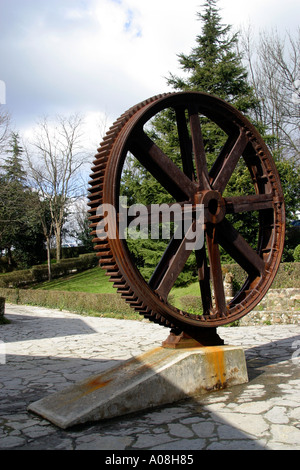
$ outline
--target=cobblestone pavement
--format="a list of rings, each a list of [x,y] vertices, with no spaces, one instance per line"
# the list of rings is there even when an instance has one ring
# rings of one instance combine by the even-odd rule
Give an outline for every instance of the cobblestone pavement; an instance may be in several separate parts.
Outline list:
[[[229,345],[242,345],[245,350],[249,377],[249,383],[220,391],[213,392],[156,409],[100,423],[87,424],[68,430],[59,429],[45,420],[26,411],[30,403],[62,389],[69,385],[106,369],[161,344],[168,334],[168,330],[152,323],[82,316],[62,311],[26,306],[6,305],[6,317],[11,323],[0,327],[0,449],[29,450],[73,450],[154,450],[181,451],[232,449],[269,450],[273,449],[300,450],[300,325],[286,325],[234,327],[223,327],[218,329],[219,334]]]

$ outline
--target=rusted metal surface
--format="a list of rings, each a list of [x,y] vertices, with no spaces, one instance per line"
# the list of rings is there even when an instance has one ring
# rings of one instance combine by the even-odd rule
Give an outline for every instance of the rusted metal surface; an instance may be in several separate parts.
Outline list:
[[[194,338],[214,336],[215,328],[239,319],[253,309],[269,289],[278,269],[284,245],[285,217],[283,196],[279,178],[273,159],[261,137],[256,130],[244,116],[234,108],[220,99],[203,93],[188,92],[161,95],[148,99],[125,112],[111,127],[98,150],[92,170],[90,185],[90,218],[94,243],[101,265],[107,272],[119,293],[131,307],[150,320],[179,332],[183,331]],[[199,294],[202,300],[202,314],[196,314],[180,310],[172,305],[168,296],[178,276],[184,267],[190,254],[184,247],[185,239],[172,238],[150,280],[146,282],[136,267],[125,241],[118,237],[102,239],[96,229],[103,216],[97,214],[97,208],[104,203],[113,205],[118,215],[121,171],[129,151],[155,178],[179,204],[204,204],[205,245],[195,251],[199,283]],[[146,123],[160,112],[169,108],[175,111],[182,164],[178,167],[147,134]],[[221,246],[244,271],[247,278],[238,293],[229,301],[225,296],[220,254]],[[214,122],[228,136],[225,144],[218,154],[212,166],[208,169],[200,116],[204,116]],[[244,214],[251,212],[259,221],[258,241],[256,246],[245,239],[228,219],[228,214]],[[250,173],[253,187],[250,195],[241,191],[241,196],[232,196],[225,191],[237,165],[241,160]]]

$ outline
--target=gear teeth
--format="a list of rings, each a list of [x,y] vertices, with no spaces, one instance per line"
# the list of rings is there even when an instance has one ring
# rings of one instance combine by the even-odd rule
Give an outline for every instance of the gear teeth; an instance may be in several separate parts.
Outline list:
[[[91,192],[93,188],[94,187],[92,186],[97,186],[99,184],[103,184],[104,180],[104,177],[103,172],[99,172],[96,176],[96,174],[94,175],[94,179],[90,180],[88,183],[92,188],[89,188],[89,192]],[[92,177],[92,175],[89,176]]]
[[[101,198],[94,200],[88,203],[87,205],[94,209],[94,210],[100,206],[98,205],[101,205],[103,203],[102,198],[100,199]]]
[[[129,287],[128,287],[121,286],[117,287],[117,293],[121,294],[122,298],[124,296],[122,295],[126,295],[133,292],[132,291]]]
[[[151,321],[166,326],[172,325],[170,322],[160,315],[152,311],[134,292],[124,278],[118,266],[110,247],[109,240],[100,238],[100,234],[106,235],[104,229],[96,230],[97,226],[104,218],[97,215],[97,209],[103,202],[103,190],[106,170],[109,160],[112,148],[116,140],[124,126],[136,113],[146,106],[170,94],[157,95],[135,105],[121,115],[112,125],[107,132],[100,145],[94,158],[90,176],[89,186],[89,195],[88,210],[91,232],[91,236],[94,236],[93,241],[97,257],[99,257],[99,265],[105,270],[107,275],[113,283],[113,286],[121,296],[132,308]]]

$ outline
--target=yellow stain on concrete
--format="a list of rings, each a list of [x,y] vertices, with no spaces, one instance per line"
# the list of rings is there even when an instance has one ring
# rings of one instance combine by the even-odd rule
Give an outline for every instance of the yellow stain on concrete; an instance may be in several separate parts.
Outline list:
[[[226,384],[227,379],[226,374],[225,360],[224,353],[224,348],[217,346],[211,346],[203,348],[203,352],[205,353],[207,366],[208,366],[210,374],[215,378],[216,376],[217,388],[223,388]]]

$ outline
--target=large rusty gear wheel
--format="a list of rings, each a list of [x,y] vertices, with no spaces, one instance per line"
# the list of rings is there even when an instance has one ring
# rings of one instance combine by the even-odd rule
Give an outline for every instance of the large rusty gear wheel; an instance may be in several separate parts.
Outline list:
[[[168,93],[153,97],[129,109],[109,129],[95,157],[89,197],[90,217],[93,239],[101,265],[107,272],[121,296],[130,306],[150,320],[197,338],[208,328],[212,329],[236,321],[249,312],[259,303],[269,288],[278,270],[284,243],[285,217],[283,195],[277,170],[267,147],[259,134],[250,122],[232,106],[217,97],[197,92]],[[185,240],[177,241],[172,238],[150,280],[147,283],[136,266],[125,240],[118,237],[102,239],[95,229],[104,216],[96,210],[103,204],[112,204],[118,215],[121,175],[129,151],[144,166],[178,203],[204,204],[205,232],[205,245],[195,252],[202,305],[202,314],[194,314],[177,308],[168,301],[168,294],[187,261],[190,252],[183,249]],[[147,123],[160,112],[169,109],[175,113],[182,164],[178,167],[147,134]],[[244,271],[246,279],[238,293],[229,301],[225,297],[219,247],[220,245]],[[215,123],[229,137],[217,156],[212,167],[208,168],[201,128],[201,121],[204,117]],[[238,196],[222,195],[241,157],[243,163],[249,170],[253,187],[251,193]],[[228,219],[231,214],[251,213],[257,217],[259,223],[258,244],[253,248]]]

